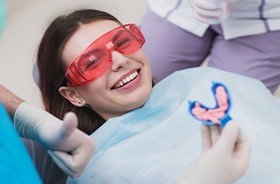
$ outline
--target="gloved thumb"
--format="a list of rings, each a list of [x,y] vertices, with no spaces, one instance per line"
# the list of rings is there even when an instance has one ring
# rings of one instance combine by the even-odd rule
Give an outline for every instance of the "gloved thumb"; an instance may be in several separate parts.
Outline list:
[[[62,136],[60,137],[67,137],[71,135],[73,131],[77,128],[78,124],[78,120],[76,114],[72,112],[67,112],[69,113],[66,113],[63,119],[60,135]]]
[[[217,146],[221,148],[221,149],[225,151],[232,152],[234,149],[236,141],[237,142],[240,131],[239,127],[236,122],[230,121],[229,121],[223,129],[220,137],[216,145]]]

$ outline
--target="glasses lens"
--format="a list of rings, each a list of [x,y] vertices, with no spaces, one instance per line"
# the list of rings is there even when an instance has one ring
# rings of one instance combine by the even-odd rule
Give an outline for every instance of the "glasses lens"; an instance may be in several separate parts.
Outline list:
[[[69,81],[70,85],[82,85],[86,83],[95,79],[104,73],[111,64],[111,51],[114,50],[124,54],[130,54],[140,49],[144,43],[144,38],[142,34],[135,24],[129,24],[128,25],[122,26],[112,30],[102,36],[96,40],[75,60],[70,66],[67,71],[67,73],[71,72],[73,74],[67,74],[68,79],[70,77]],[[74,81],[78,81],[78,84],[74,84]],[[76,77],[76,79],[71,79],[72,77]]]

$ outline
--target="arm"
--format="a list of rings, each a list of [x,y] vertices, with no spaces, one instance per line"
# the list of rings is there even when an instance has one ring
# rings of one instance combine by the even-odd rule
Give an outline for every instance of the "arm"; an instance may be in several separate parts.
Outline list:
[[[23,100],[18,97],[11,92],[6,88],[4,87],[0,84],[0,102],[2,102],[5,108],[8,112],[11,118],[13,119],[15,112],[17,108],[23,101]]]
[[[78,177],[82,172],[95,149],[95,144],[92,138],[87,135],[76,128],[78,121],[76,115],[72,113],[67,113],[62,121],[56,118],[50,114],[25,102],[4,87],[0,85],[0,100],[4,105],[11,117],[14,117],[15,126],[20,135],[20,136],[38,141],[42,145],[49,150],[48,152],[54,161],[64,172],[66,174],[71,177]]]
[[[187,169],[181,176],[178,183],[182,184],[186,183],[191,184],[230,184],[234,182],[244,174],[247,168],[250,152],[250,144],[248,140],[241,131],[239,127],[236,123],[229,122],[222,131],[220,137],[216,136],[221,132],[216,128],[210,128],[206,126],[203,126],[202,131],[202,140],[204,153],[189,167]]]

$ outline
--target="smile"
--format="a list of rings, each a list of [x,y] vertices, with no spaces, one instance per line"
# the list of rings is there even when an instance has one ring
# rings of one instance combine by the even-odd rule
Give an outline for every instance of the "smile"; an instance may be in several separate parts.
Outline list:
[[[112,89],[115,89],[120,88],[125,85],[132,81],[138,76],[139,72],[137,71],[136,71],[132,73],[118,82]]]

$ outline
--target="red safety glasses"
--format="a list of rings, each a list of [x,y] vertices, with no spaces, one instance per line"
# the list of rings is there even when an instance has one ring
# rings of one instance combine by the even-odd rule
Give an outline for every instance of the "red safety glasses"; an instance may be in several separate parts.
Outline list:
[[[111,52],[114,50],[123,54],[130,54],[137,51],[141,48],[145,41],[144,37],[138,27],[134,24],[127,24],[116,28],[106,33],[97,39],[86,48],[71,64],[68,68],[66,73],[66,77],[69,86],[81,86],[89,82],[94,80],[103,74],[111,65]]]

